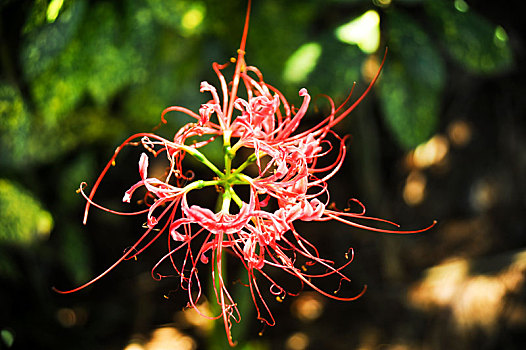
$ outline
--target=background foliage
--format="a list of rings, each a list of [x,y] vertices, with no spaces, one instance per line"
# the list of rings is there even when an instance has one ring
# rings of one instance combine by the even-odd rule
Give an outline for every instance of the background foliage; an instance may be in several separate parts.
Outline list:
[[[388,46],[387,61],[375,90],[340,128],[340,132],[353,134],[350,159],[334,185],[341,190],[333,198],[340,206],[353,196],[364,200],[373,216],[393,218],[405,226],[421,227],[438,218],[440,227],[419,237],[387,237],[338,226],[301,228],[322,245],[327,255],[342,254],[341,247],[353,246],[359,255],[350,272],[357,289],[368,283],[369,291],[359,302],[344,304],[299,298],[276,304],[279,325],[256,337],[262,327],[246,316],[241,347],[302,349],[290,344],[306,341],[306,348],[374,348],[380,344],[410,348],[518,348],[526,323],[523,282],[526,265],[520,252],[526,245],[526,223],[523,217],[526,207],[526,142],[523,116],[525,111],[524,41],[513,3],[403,0],[254,1],[247,47],[247,62],[261,68],[267,82],[281,89],[292,103],[299,104],[298,90],[305,85],[313,95],[325,93],[341,103],[355,80],[362,91]],[[193,338],[180,338],[205,348],[209,332],[180,319],[185,297],[171,282],[153,283],[147,273],[164,247],[155,248],[138,263],[130,262],[89,290],[71,296],[54,295],[50,286],[75,286],[107,267],[138,235],[142,223],[93,212],[87,227],[81,225],[83,200],[74,192],[81,181],[92,182],[117,145],[131,133],[153,130],[159,123],[160,112],[169,105],[182,105],[196,111],[204,99],[197,89],[201,80],[216,82],[210,63],[228,61],[239,45],[246,4],[231,1],[81,0],[4,0],[0,2],[0,332],[0,348],[86,348],[123,349],[129,344],[150,344],[156,328],[168,324]],[[445,276],[465,271],[455,288],[455,295],[488,306],[494,301],[497,314],[465,315],[450,301],[436,301],[426,278],[451,261],[466,262],[467,272],[455,265]],[[119,209],[122,192],[137,180],[138,150],[130,150],[115,167],[100,192],[99,201]],[[369,52],[340,34],[343,27],[370,9],[378,14],[379,43]],[[466,294],[475,278],[500,279],[506,285],[481,299]],[[312,319],[302,317],[301,300],[309,300],[323,311]],[[174,118],[158,132],[168,135],[187,120]],[[447,283],[437,278],[437,282],[448,294]],[[473,290],[491,290],[485,284]]]

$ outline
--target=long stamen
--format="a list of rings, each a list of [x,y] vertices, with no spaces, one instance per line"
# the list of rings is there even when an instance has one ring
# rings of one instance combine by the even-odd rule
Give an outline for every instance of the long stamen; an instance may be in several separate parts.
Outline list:
[[[239,84],[241,70],[245,65],[244,57],[245,53],[246,42],[248,33],[250,13],[251,7],[251,0],[248,0],[247,11],[246,10],[245,22],[241,41],[240,46],[237,53],[238,53],[235,70],[232,82],[232,87],[228,109],[226,116],[227,127],[230,127],[233,110]]]

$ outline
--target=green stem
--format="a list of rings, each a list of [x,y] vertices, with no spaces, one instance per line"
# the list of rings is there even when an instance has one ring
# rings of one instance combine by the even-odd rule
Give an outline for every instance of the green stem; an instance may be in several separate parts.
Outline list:
[[[229,192],[231,192],[231,196],[235,203],[241,208],[243,204],[243,202],[239,196],[235,193],[233,189]]]
[[[183,145],[179,145],[179,148],[183,150],[191,155],[199,161],[204,164],[208,167],[221,178],[223,178],[225,174],[220,171],[216,166],[207,159],[205,155],[195,148],[189,146]]]
[[[218,180],[212,180],[206,181],[202,180],[198,180],[189,184],[182,188],[182,191],[187,192],[188,192],[195,189],[200,189],[204,187],[211,186],[215,186],[219,184],[221,182]]]
[[[224,156],[225,170],[225,174],[227,177],[230,175],[231,169],[231,162],[235,155],[235,152],[232,152],[231,147],[230,139],[231,135],[231,131],[229,130],[225,130],[223,134],[223,148]]]
[[[234,176],[239,174],[249,165],[253,163],[257,160],[257,158],[256,154],[251,154],[244,163],[243,163],[236,169],[232,172],[233,177]]]
[[[228,214],[232,197],[231,194],[233,191],[230,185],[229,187],[225,187],[224,191],[223,196],[221,211],[226,214]]]
[[[208,292],[210,310],[214,316],[222,312],[220,305],[216,303],[216,298],[220,292],[220,287],[217,282],[219,279],[219,272],[217,268],[217,257],[213,253],[211,261],[212,271],[213,277],[211,274]],[[223,325],[222,318],[212,323],[212,327],[209,334],[209,341],[208,348],[212,350],[221,350],[230,348],[227,341]],[[224,255],[221,260],[221,270],[223,279],[227,279],[226,272],[226,261]],[[216,284],[213,283],[215,279]]]
[[[240,182],[236,182],[239,184],[250,184],[255,180],[250,177],[246,175],[241,173],[242,174],[236,174],[236,178],[239,179]]]

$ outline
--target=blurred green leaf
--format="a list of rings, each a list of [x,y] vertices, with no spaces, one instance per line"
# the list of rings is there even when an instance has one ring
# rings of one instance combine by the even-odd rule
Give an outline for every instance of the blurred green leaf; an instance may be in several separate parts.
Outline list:
[[[2,247],[0,244],[0,278],[7,278],[12,280],[16,280],[20,275],[19,270],[16,264],[13,260],[8,251],[5,251],[8,249],[2,249]]]
[[[431,19],[438,36],[453,59],[469,70],[479,73],[492,73],[501,71],[510,67],[513,61],[511,49],[507,36],[503,28],[492,23],[472,11],[461,12],[454,7],[453,1],[427,1],[425,7]]]
[[[124,10],[125,16],[118,15],[117,10],[112,3],[105,2],[96,4],[85,11],[89,14],[79,24],[74,36],[68,33],[68,39],[51,51],[44,51],[44,61],[49,62],[36,69],[32,68],[33,63],[28,52],[39,45],[41,41],[55,41],[56,29],[50,30],[65,21],[78,21],[81,15],[71,9],[78,8],[80,2],[66,2],[57,19],[53,24],[42,24],[43,5],[39,7],[39,11],[34,10],[27,23],[35,22],[39,25],[28,26],[27,37],[39,41],[33,42],[28,39],[25,62],[26,76],[31,77],[29,88],[35,107],[33,113],[27,111],[19,94],[13,89],[4,88],[0,93],[7,96],[10,103],[3,103],[2,114],[8,115],[8,122],[2,123],[7,135],[1,142],[7,144],[13,150],[11,158],[5,162],[16,166],[34,161],[49,161],[57,156],[66,152],[82,142],[117,134],[124,124],[115,118],[108,118],[110,112],[107,107],[116,94],[128,86],[145,80],[147,76],[146,64],[150,58],[154,47],[152,20],[147,8],[141,7],[140,3],[128,1]],[[93,106],[88,100],[89,95],[95,103],[96,107],[82,107],[82,105]]]
[[[0,159],[0,165],[7,167],[18,168],[27,167],[36,163],[47,162],[70,150],[84,140],[92,140],[117,133],[122,127],[112,119],[107,118],[107,111],[87,108],[77,110],[74,117],[57,119],[48,118],[39,118],[39,114],[30,113],[20,94],[14,87],[0,82],[0,145],[5,152]]]
[[[440,90],[444,87],[445,79],[445,68],[444,63],[437,49],[425,31],[411,17],[400,11],[394,9],[386,14],[386,26],[385,30],[388,40],[387,44],[389,49],[387,59],[388,61],[394,57],[401,62],[407,72],[407,78],[413,80],[419,80],[429,88],[435,90]]]
[[[398,3],[408,5],[412,5],[422,3],[426,1],[427,0],[394,0],[395,3]]]
[[[0,231],[0,243],[4,243],[20,245],[25,245],[30,244],[47,237],[53,227],[53,219],[50,213],[42,208],[42,206],[36,198],[31,194],[17,185],[6,179],[0,179],[0,227],[3,227]]]
[[[76,192],[80,186],[81,182],[93,178],[98,167],[90,153],[82,153],[67,164],[62,169],[59,180],[61,190],[59,193],[61,202],[67,205],[68,209],[77,208],[84,205],[85,203],[84,199],[79,195]]]
[[[58,238],[60,254],[60,261],[75,283],[80,283],[86,281],[91,275],[91,256],[87,240],[81,229],[80,223],[82,211],[85,201],[80,194],[76,193],[82,181],[92,179],[97,168],[95,161],[91,154],[87,153],[81,153],[63,168],[59,179],[60,193],[59,200],[63,205],[58,209],[61,211],[58,215],[65,217],[74,213],[78,213],[78,221],[71,220],[62,222],[59,228],[54,232],[54,236]]]
[[[15,335],[14,332],[8,329],[2,329],[0,332],[0,338],[2,339],[3,345],[4,343],[6,347],[10,348],[13,344],[15,339]]]
[[[368,0],[331,0],[331,2],[336,3],[343,3],[353,5],[364,4],[368,4],[372,1]]]
[[[200,1],[178,0],[167,0],[163,1],[147,0],[147,3],[151,10],[155,20],[161,24],[178,30],[182,35],[187,36],[201,32],[203,28],[202,24],[206,15],[206,7],[204,2]]]
[[[162,24],[173,28],[177,28],[180,22],[182,10],[188,5],[188,1],[168,0],[163,1],[151,0],[145,0],[150,9],[152,15],[155,20]]]
[[[414,147],[428,139],[434,132],[438,119],[440,96],[445,82],[445,68],[441,58],[430,39],[417,23],[408,16],[401,12],[393,9],[386,18],[386,32],[389,39],[389,49],[386,64],[379,85],[381,96],[381,105],[386,122],[399,144],[406,148]]]
[[[13,163],[23,163],[27,151],[24,147],[25,141],[29,138],[30,130],[30,117],[21,95],[16,89],[9,85],[0,82],[0,145],[3,153],[0,159],[0,166],[6,166]]]
[[[82,55],[88,59],[84,80],[87,90],[98,104],[104,104],[123,87],[146,78],[146,72],[144,59],[144,52],[151,48],[133,40],[141,37],[135,34],[142,31],[151,24],[146,16],[140,20],[130,21],[130,27],[127,27],[125,21],[122,21],[117,9],[109,3],[99,3],[93,8],[88,20],[83,28],[82,35],[79,39],[82,43],[89,43],[89,45],[83,45]],[[151,37],[141,39],[152,41]]]
[[[249,33],[247,47],[247,63],[255,65],[262,70],[266,81],[276,86],[284,86],[282,73],[284,68],[284,62],[302,45],[313,40],[309,35],[309,26],[315,14],[314,8],[317,5],[313,2],[305,2],[301,3],[285,2],[264,1],[259,3],[254,3],[253,16],[251,20],[252,26]],[[271,29],[274,40],[270,40],[269,31]],[[298,89],[294,87],[294,93],[297,94]],[[291,27],[290,22],[296,23]],[[231,51],[235,52],[236,46]]]
[[[25,25],[23,44],[20,56],[23,70],[27,78],[32,79],[49,67],[69,43],[75,35],[84,15],[86,7],[86,2],[82,0],[66,1],[65,2],[57,19],[52,24],[45,21],[47,9],[47,1],[38,1],[34,3],[32,11]]]
[[[198,46],[199,41],[187,40],[182,40],[172,31],[159,29],[161,33],[155,53],[150,60],[148,70],[148,78],[143,82],[132,86],[124,103],[127,117],[134,122],[149,128],[160,122],[161,111],[174,104],[181,104],[196,111],[202,101],[195,99],[203,97],[199,90],[199,80],[196,79],[195,72],[202,70],[211,69],[211,63],[207,68],[203,62],[191,58],[199,55]],[[172,121],[177,128],[190,120],[181,114],[174,114],[174,117],[167,117],[172,129]]]
[[[79,225],[69,223],[62,227],[60,231],[60,260],[70,275],[73,281],[77,283],[85,282],[92,274],[91,265],[91,257],[85,237],[82,232]]]
[[[148,72],[144,70],[146,65],[151,59],[155,57],[155,48],[157,47],[159,39],[164,35],[160,32],[160,28],[155,23],[150,9],[142,1],[128,0],[125,3],[125,10],[123,20],[123,29],[126,39],[124,44],[131,47],[139,59],[139,68],[143,71],[136,75],[134,82],[143,82],[149,80]]]
[[[73,110],[83,95],[83,89],[82,82],[84,81],[81,68],[85,62],[79,57],[82,57],[82,49],[81,44],[78,40],[74,40],[61,54],[56,60],[53,65],[37,76],[33,81],[31,85],[31,90],[32,96],[37,108],[36,112],[43,116],[43,121],[47,126],[52,127],[59,126],[62,119]]]
[[[381,80],[378,85],[381,96],[380,102],[386,122],[399,144],[405,148],[412,148],[425,141],[431,136],[436,127],[440,103],[440,95],[438,91],[430,89],[422,80],[414,80],[409,78],[407,69],[402,63],[391,58],[386,64],[382,73]]]
[[[307,87],[309,87],[309,93],[314,96],[321,93],[326,94],[336,99],[344,97],[349,93],[354,82],[359,80],[361,74],[360,70],[366,55],[355,45],[351,45],[337,41],[332,35],[328,39],[323,38],[319,41],[322,43],[322,54],[315,69],[309,76]]]
[[[104,2],[95,4],[89,11],[89,15],[83,22],[77,35],[46,69],[34,79],[32,86],[32,94],[41,114],[45,117],[47,123],[56,123],[75,108],[87,94],[91,96],[97,105],[105,105],[117,93],[130,84],[146,79],[146,60],[153,47],[150,17],[137,9],[131,13],[138,13],[135,17],[131,15],[123,17],[119,15],[112,3]]]

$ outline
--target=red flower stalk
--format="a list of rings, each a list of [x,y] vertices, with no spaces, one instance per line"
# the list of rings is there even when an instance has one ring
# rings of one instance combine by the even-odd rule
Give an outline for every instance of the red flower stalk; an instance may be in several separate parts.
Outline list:
[[[365,91],[353,104],[347,106],[350,97],[339,107],[327,96],[331,109],[329,115],[315,126],[305,131],[296,133],[308,109],[311,98],[306,89],[300,89],[299,94],[303,99],[299,109],[294,108],[276,88],[264,82],[261,72],[255,67],[246,65],[244,59],[250,8],[249,0],[244,29],[232,80],[228,83],[222,72],[229,64],[212,64],[220,83],[220,93],[209,83],[202,81],[200,91],[211,94],[211,99],[200,107],[198,114],[183,107],[174,106],[164,110],[160,119],[166,124],[165,115],[170,112],[181,112],[195,119],[178,130],[171,141],[150,132],[132,135],[119,146],[99,177],[89,195],[84,193],[85,183],[81,184],[80,191],[87,200],[84,223],[91,205],[118,215],[134,215],[147,214],[147,226],[145,232],[121,258],[96,278],[77,288],[60,293],[71,293],[90,285],[106,274],[122,261],[136,257],[162,235],[169,233],[168,252],[152,270],[152,276],[157,279],[165,277],[155,271],[164,260],[169,260],[180,278],[180,284],[188,293],[189,305],[207,318],[223,320],[229,343],[234,345],[231,335],[232,320],[240,322],[240,314],[223,278],[223,251],[227,251],[238,258],[248,272],[248,285],[259,319],[268,325],[274,325],[275,321],[259,287],[262,279],[270,284],[270,292],[279,297],[293,294],[281,286],[264,271],[265,265],[278,268],[298,279],[302,285],[307,285],[329,298],[346,301],[358,298],[365,292],[365,287],[357,296],[341,297],[318,288],[312,280],[332,275],[338,276],[341,280],[350,281],[341,271],[352,262],[354,252],[350,249],[351,256],[343,266],[336,267],[333,261],[321,257],[314,245],[296,231],[294,223],[298,221],[339,221],[348,225],[373,231],[389,233],[415,233],[425,231],[435,224],[421,230],[403,231],[377,228],[358,223],[352,219],[362,219],[382,222],[399,227],[390,221],[366,216],[364,206],[356,199],[351,200],[361,207],[361,212],[339,211],[329,205],[330,199],[327,182],[340,169],[346,154],[345,138],[338,135],[331,129],[350,113],[371,89],[379,75],[385,56],[378,72]],[[147,151],[139,159],[140,180],[125,192],[123,202],[129,202],[138,188],[144,187],[152,203],[144,210],[131,213],[116,212],[91,201],[102,179],[124,145],[141,143]],[[203,293],[198,270],[200,264],[211,265],[216,302],[221,308],[221,314],[208,316],[200,311],[198,305]],[[215,211],[188,203],[188,194],[206,187],[214,187],[218,190],[220,209]],[[195,180],[185,172],[183,166],[188,155],[203,163],[214,173],[214,177],[207,180]],[[224,162],[222,167],[215,166],[200,149],[217,138],[223,138]],[[149,157],[165,156],[171,165],[164,179],[148,177]],[[306,261],[306,265],[321,265],[326,272],[317,274],[309,273],[298,261]],[[335,160],[327,166],[320,166],[317,160],[331,153],[336,153]],[[232,168],[232,160],[242,154],[250,154],[238,168]],[[238,187],[248,187],[249,197],[245,202],[238,194]],[[257,168],[257,176],[250,176],[243,172],[254,164]],[[241,88],[246,96],[246,100],[237,95]],[[178,260],[173,257],[180,251],[184,257]],[[232,206],[238,206],[237,213],[233,214]],[[337,140],[336,146],[329,140]]]

